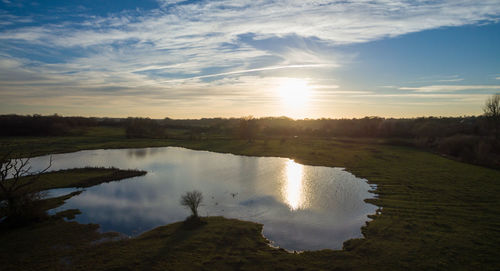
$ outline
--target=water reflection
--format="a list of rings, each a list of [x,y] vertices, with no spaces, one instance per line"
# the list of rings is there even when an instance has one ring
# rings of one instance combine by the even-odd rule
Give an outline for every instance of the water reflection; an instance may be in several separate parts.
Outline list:
[[[296,210],[302,207],[303,186],[302,181],[303,170],[303,166],[299,164],[294,162],[293,160],[289,160],[286,164],[286,175],[285,196],[286,202],[290,207],[291,210]]]
[[[127,150],[127,155],[131,157],[136,157],[140,158],[144,157],[148,154],[148,150],[150,149],[131,149]]]
[[[374,196],[368,192],[371,188],[365,181],[339,168],[304,166],[286,158],[248,157],[168,147],[128,150],[96,150],[54,155],[53,170],[87,166],[112,166],[120,168],[136,168],[148,171],[146,176],[136,177],[121,181],[108,183],[88,188],[79,195],[72,198],[58,210],[77,208],[83,212],[75,218],[82,223],[99,223],[103,231],[116,231],[130,235],[134,235],[161,225],[182,220],[189,215],[189,211],[178,204],[182,193],[196,189],[203,193],[205,200],[199,210],[201,215],[216,215],[253,221],[264,224],[263,234],[277,245],[284,248],[293,250],[338,249],[346,239],[361,237],[360,229],[368,219],[366,215],[375,213],[376,207],[365,203],[364,199]],[[47,157],[32,158],[34,169],[46,166]]]

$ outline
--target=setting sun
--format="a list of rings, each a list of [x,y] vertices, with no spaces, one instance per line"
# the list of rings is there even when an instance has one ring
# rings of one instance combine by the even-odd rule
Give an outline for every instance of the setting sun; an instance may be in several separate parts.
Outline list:
[[[310,88],[306,80],[295,78],[285,78],[280,83],[278,88],[278,92],[281,99],[287,106],[300,107],[304,106],[307,102],[310,96]]]

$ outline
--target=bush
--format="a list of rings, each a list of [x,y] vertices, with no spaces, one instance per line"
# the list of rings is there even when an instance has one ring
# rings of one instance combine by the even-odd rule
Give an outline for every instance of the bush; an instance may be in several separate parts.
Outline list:
[[[192,216],[194,217],[198,217],[198,212],[197,210],[203,199],[203,196],[201,192],[195,190],[191,192],[188,192],[184,195],[182,196],[180,201],[181,205],[188,207],[192,212]]]
[[[460,158],[463,158],[467,160],[472,160],[470,159],[474,158],[469,156],[474,153],[473,152],[477,140],[475,136],[461,135],[452,136],[440,139],[437,144],[438,144],[437,148],[439,152],[445,154]]]
[[[493,167],[500,167],[498,150],[495,149],[495,138],[466,135],[455,135],[450,137],[440,138],[436,143],[436,148],[438,152],[447,155],[454,157],[462,161]]]

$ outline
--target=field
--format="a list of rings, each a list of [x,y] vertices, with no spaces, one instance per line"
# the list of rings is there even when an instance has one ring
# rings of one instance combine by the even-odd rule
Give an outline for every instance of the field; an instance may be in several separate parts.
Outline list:
[[[319,251],[294,254],[268,247],[260,234],[261,226],[253,223],[215,217],[206,218],[207,225],[191,231],[183,229],[180,223],[159,227],[136,238],[112,242],[92,242],[104,238],[110,238],[111,234],[103,235],[96,232],[97,225],[84,225],[55,219],[29,227],[13,230],[3,230],[0,234],[0,263],[10,269],[28,270],[55,269],[133,270],[170,269],[186,270],[193,269],[291,270],[296,269],[373,270],[498,270],[500,266],[500,196],[500,171],[458,162],[430,153],[407,147],[380,144],[373,140],[332,138],[326,139],[295,138],[258,140],[253,141],[213,138],[196,140],[148,139],[126,139],[123,130],[116,128],[100,128],[81,132],[79,136],[57,137],[1,138],[2,147],[15,150],[17,156],[35,155],[101,148],[130,148],[162,146],[178,146],[195,149],[246,155],[289,157],[302,164],[343,167],[357,176],[368,179],[370,183],[376,184],[379,198],[367,200],[380,207],[381,211],[362,230],[365,238],[346,241],[343,251]]]

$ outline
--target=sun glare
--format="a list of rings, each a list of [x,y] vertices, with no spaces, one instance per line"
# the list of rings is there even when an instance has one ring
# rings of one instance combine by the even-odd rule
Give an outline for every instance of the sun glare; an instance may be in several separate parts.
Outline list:
[[[307,102],[309,98],[310,94],[310,89],[308,85],[306,80],[294,78],[286,78],[279,84],[278,91],[282,101],[288,106],[297,107],[303,107]]]
[[[291,210],[295,210],[299,209],[302,205],[302,195],[303,189],[302,184],[303,166],[294,162],[293,160],[289,160],[286,165],[286,181],[285,185],[284,190],[285,199]]]

